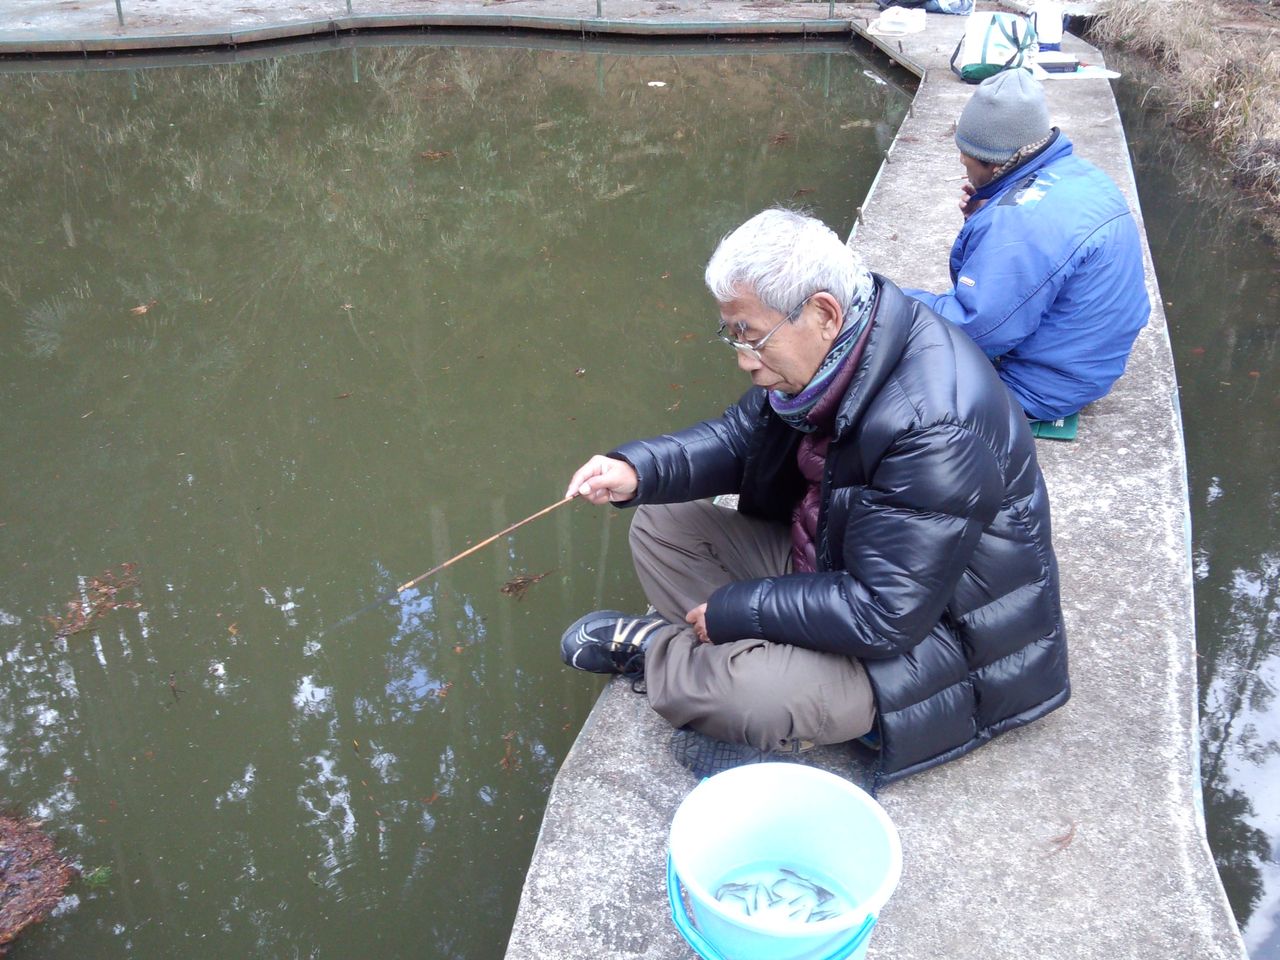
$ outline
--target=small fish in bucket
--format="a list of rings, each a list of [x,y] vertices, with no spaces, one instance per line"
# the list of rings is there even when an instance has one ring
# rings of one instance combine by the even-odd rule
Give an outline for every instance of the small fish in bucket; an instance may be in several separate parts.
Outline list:
[[[872,929],[901,875],[902,859],[898,833],[880,805],[857,786],[823,770],[792,763],[760,763],[731,769],[704,780],[687,796],[673,819],[669,840],[668,890],[675,926],[703,960],[857,960],[865,956]]]

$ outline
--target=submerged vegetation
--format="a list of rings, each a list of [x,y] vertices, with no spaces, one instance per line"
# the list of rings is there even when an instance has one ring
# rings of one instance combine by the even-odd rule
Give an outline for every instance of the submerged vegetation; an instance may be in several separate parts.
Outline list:
[[[1280,237],[1280,42],[1280,21],[1262,4],[1243,3],[1235,6],[1191,0],[1109,0],[1093,28],[1095,38],[1150,56],[1162,67],[1164,78],[1153,92],[1170,109],[1176,124],[1208,138],[1233,164],[1238,184],[1264,198],[1263,220],[1271,233]]]

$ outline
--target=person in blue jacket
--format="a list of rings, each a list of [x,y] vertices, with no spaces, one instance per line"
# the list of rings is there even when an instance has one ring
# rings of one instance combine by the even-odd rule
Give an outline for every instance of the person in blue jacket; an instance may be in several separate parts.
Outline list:
[[[1098,168],[1074,155],[1071,141],[1050,123],[1042,85],[1024,70],[1006,70],[982,82],[961,113],[954,135],[968,179],[961,207],[965,220],[949,255],[952,289],[940,295],[914,289],[904,291],[962,328],[996,364],[1000,376],[1032,420],[1065,418],[1106,394],[1124,371],[1131,347],[1150,314],[1141,244],[1133,215],[1113,181]]]

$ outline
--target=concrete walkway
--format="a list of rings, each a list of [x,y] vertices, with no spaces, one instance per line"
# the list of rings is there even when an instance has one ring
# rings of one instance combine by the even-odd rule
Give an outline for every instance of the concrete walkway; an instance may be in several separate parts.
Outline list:
[[[903,835],[903,878],[871,940],[875,960],[1129,958],[1216,960],[1246,956],[1204,837],[1200,804],[1188,512],[1175,379],[1159,292],[1148,262],[1154,317],[1135,348],[1128,373],[1110,396],[1084,412],[1077,443],[1039,443],[1051,495],[1072,656],[1073,700],[1063,709],[958,761],[886,788],[879,797]],[[666,755],[668,729],[625,684],[606,688],[554,784],[507,952],[507,960],[681,960],[693,956],[670,923],[665,890],[665,840],[674,811],[696,781]],[[42,55],[216,45],[396,26],[469,26],[628,34],[860,33],[873,13],[862,6],[713,0],[600,0],[600,19],[595,0],[351,0],[236,0],[17,0],[15,0],[0,10],[0,53]],[[960,168],[951,138],[953,121],[972,91],[946,70],[963,20],[930,14],[927,32],[876,43],[922,78],[915,103],[863,208],[852,242],[874,268],[905,284],[941,289],[947,285],[946,255],[961,219],[956,208]],[[1126,143],[1108,83],[1092,80],[1050,82],[1050,111],[1081,154],[1107,170],[1138,209]],[[859,780],[861,771],[841,748],[825,748],[811,761]],[[1102,62],[1098,52],[1069,37],[1066,46],[1090,62]]]
[[[873,4],[706,0],[404,0],[146,0],[4,0],[0,5],[0,54],[66,54],[246,45],[273,40],[330,35],[343,31],[406,28],[456,28],[547,31],[620,36],[686,36],[766,34],[850,34],[848,16],[862,10],[864,20],[874,16]]]

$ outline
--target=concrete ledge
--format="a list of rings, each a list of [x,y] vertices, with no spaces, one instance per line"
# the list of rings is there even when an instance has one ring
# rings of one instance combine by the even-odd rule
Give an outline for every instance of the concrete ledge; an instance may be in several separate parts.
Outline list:
[[[77,38],[38,35],[17,39],[0,34],[0,55],[78,54],[82,55],[218,47],[233,47],[290,39],[303,39],[345,33],[399,29],[469,29],[553,32],[585,36],[671,37],[766,36],[848,36],[851,30],[846,20],[791,19],[728,23],[718,22],[684,23],[633,20],[621,21],[538,16],[489,15],[478,14],[356,15],[323,20],[296,21],[268,27],[188,33],[99,35]]]
[[[902,880],[871,941],[871,956],[885,960],[937,958],[1243,958],[1246,954],[1205,840],[1200,802],[1188,510],[1176,385],[1161,301],[1148,255],[1148,285],[1155,311],[1116,390],[1083,415],[1079,441],[1038,446],[1051,494],[1071,650],[1074,695],[1067,707],[960,760],[886,788],[879,797],[902,834],[905,862]],[[668,729],[624,684],[608,686],[555,782],[506,958],[685,958],[693,955],[670,924],[663,877],[666,833],[677,805],[695,781],[666,756]],[[961,221],[956,205],[961,170],[951,137],[954,120],[973,90],[952,77],[946,65],[963,25],[959,19],[930,15],[927,33],[903,38],[901,53],[925,78],[850,239],[872,267],[897,280],[935,289],[948,287],[947,252]],[[1107,170],[1138,209],[1126,142],[1108,82],[1050,81],[1050,112],[1084,156]],[[861,772],[839,748],[827,748],[815,762],[859,779]],[[1069,37],[1067,47],[1099,63],[1098,52]]]
[[[655,37],[850,36],[850,4],[784,2],[761,7],[696,0],[657,4],[641,0],[602,0],[599,7],[590,0],[503,0],[501,13],[483,0],[452,0],[423,9],[423,4],[391,0],[357,3],[361,8],[377,7],[376,12],[343,12],[340,3],[323,4],[300,0],[284,4],[250,0],[232,5],[217,0],[192,10],[178,0],[160,15],[131,13],[137,0],[121,0],[126,22],[119,24],[113,0],[83,0],[72,12],[56,0],[17,0],[19,11],[0,17],[0,56],[88,55],[240,46],[284,40],[394,29],[520,31],[569,34],[579,36]],[[329,6],[324,16],[314,15]]]

